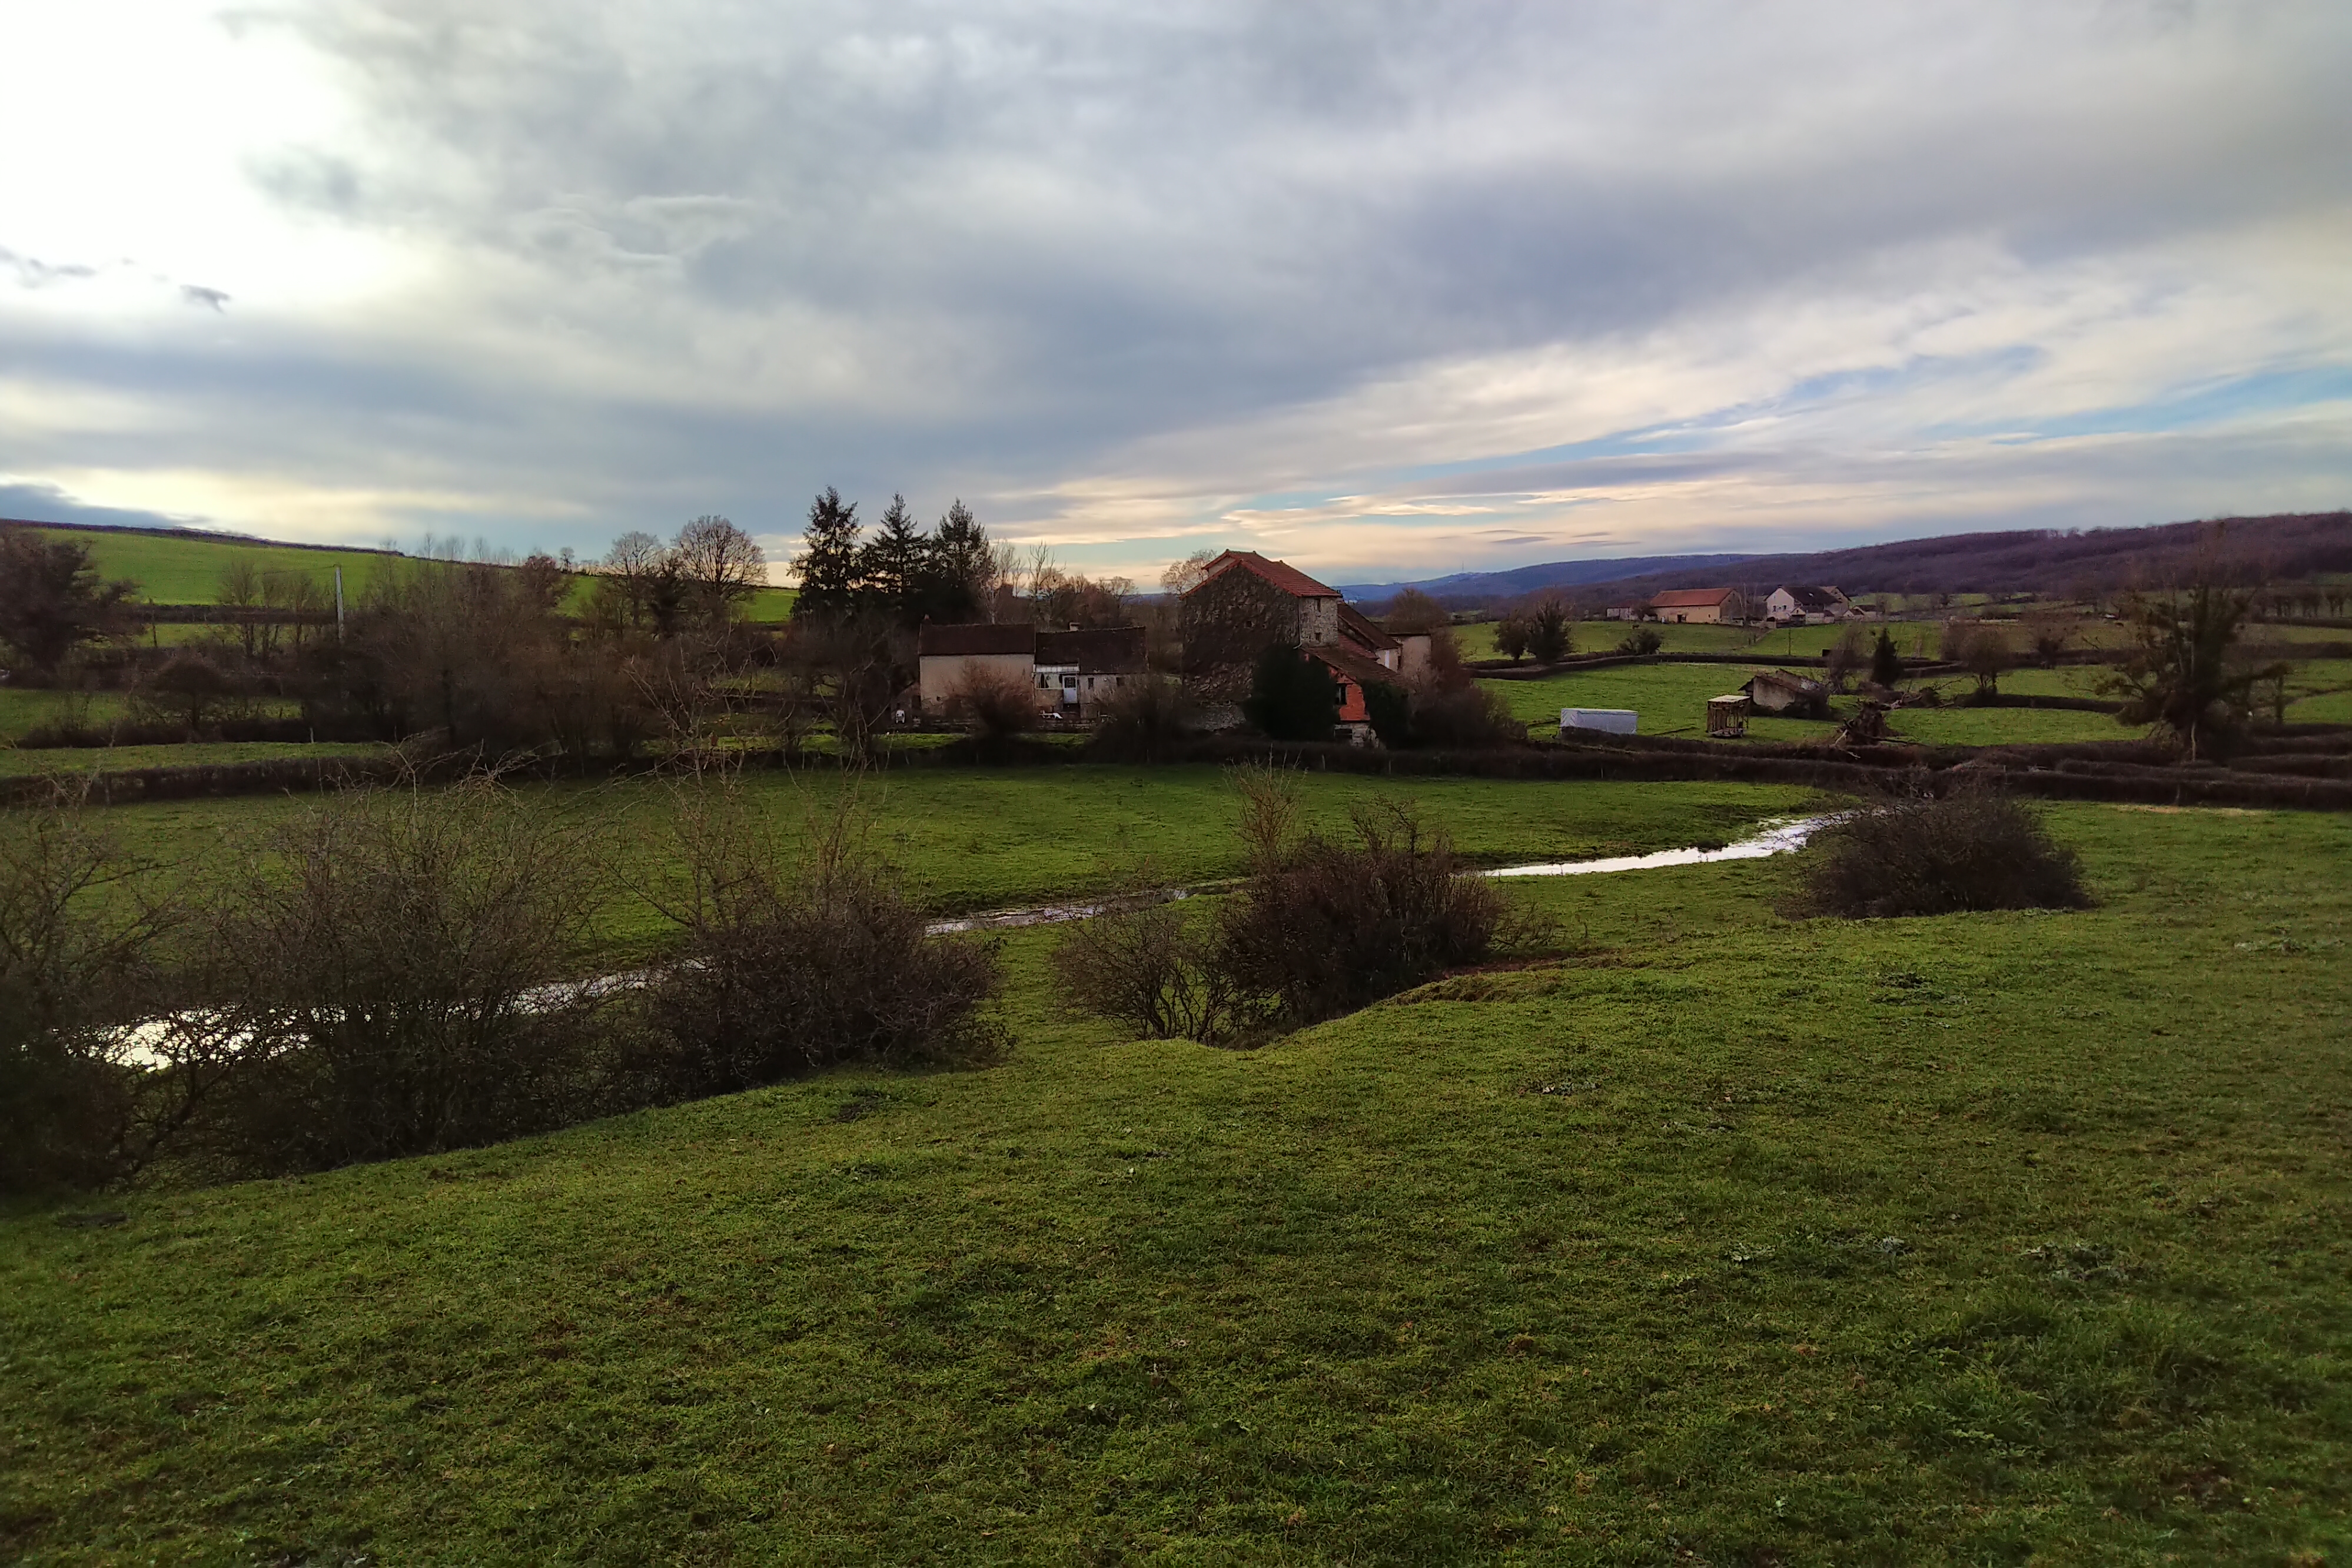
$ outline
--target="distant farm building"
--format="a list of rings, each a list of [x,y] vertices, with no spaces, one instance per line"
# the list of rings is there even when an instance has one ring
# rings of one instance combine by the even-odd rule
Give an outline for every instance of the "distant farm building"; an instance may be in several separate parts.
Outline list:
[[[1016,681],[1034,693],[1039,710],[1072,719],[1092,718],[1102,701],[1146,674],[1144,628],[1136,626],[1053,631],[1024,625],[983,624],[925,625],[919,633],[919,681],[922,710],[930,717],[949,717],[959,700],[982,680]]]
[[[1822,624],[1855,618],[1860,613],[1841,590],[1833,586],[1783,586],[1776,589],[1767,601],[1767,618],[1779,624]]]
[[[1785,670],[1757,671],[1742,689],[1758,712],[1789,717],[1828,718],[1829,688],[1822,682]]]
[[[1666,624],[1727,624],[1745,620],[1747,614],[1744,597],[1734,588],[1720,587],[1666,591],[1654,595],[1646,602],[1647,616]]]

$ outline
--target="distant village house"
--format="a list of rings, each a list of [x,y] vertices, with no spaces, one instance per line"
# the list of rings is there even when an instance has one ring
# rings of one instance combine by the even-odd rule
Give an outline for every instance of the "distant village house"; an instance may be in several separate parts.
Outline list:
[[[1068,719],[1095,718],[1100,704],[1147,672],[1144,627],[1133,626],[1056,631],[1010,624],[924,625],[918,637],[919,704],[928,717],[947,718],[956,700],[981,679],[1015,680],[1034,692],[1039,710]]]
[[[1776,623],[1795,625],[1823,624],[1856,618],[1860,613],[1841,590],[1833,586],[1801,587],[1783,586],[1776,589],[1767,601],[1767,618]]]

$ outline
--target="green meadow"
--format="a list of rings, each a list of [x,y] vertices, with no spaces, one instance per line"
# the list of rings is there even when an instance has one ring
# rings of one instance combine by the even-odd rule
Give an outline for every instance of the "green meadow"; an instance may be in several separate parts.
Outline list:
[[[209,604],[216,601],[221,577],[236,563],[249,563],[258,571],[299,574],[331,593],[334,568],[342,568],[347,600],[356,600],[378,574],[391,568],[404,558],[389,551],[308,549],[262,541],[214,536],[193,531],[184,537],[155,535],[105,529],[43,530],[52,539],[86,545],[100,574],[108,580],[127,579],[138,584],[139,597],[165,604]]]
[[[786,849],[835,808],[839,790],[854,788],[866,843],[897,868],[911,896],[933,914],[949,915],[1034,905],[1142,886],[1194,886],[1235,878],[1246,868],[1238,838],[1239,798],[1223,769],[1206,765],[1141,768],[1076,763],[1024,769],[912,768],[873,773],[845,785],[836,773],[748,772],[740,782],[748,821]],[[1728,784],[1542,784],[1462,778],[1390,780],[1342,774],[1303,774],[1299,784],[1307,821],[1330,832],[1344,831],[1349,806],[1360,801],[1405,800],[1451,833],[1462,856],[1475,865],[1498,866],[1646,853],[1696,844],[1717,846],[1744,836],[1757,821],[1821,809],[1821,798],[1804,788]],[[541,785],[552,809],[601,828],[612,893],[604,921],[616,962],[640,953],[664,929],[638,895],[672,875],[678,795],[662,781],[636,778],[612,784]],[[204,880],[217,865],[248,860],[242,845],[265,843],[273,826],[313,805],[310,797],[282,795],[163,802],[111,807],[103,816],[126,847],[168,880]]]
[[[1527,680],[1487,680],[1484,687],[1506,699],[1513,717],[1528,721],[1538,739],[1556,733],[1563,707],[1635,710],[1639,733],[1704,737],[1706,702],[1714,696],[1737,692],[1752,672],[1750,666],[1661,663],[1621,665]],[[1793,741],[1825,739],[1836,731],[1834,722],[1758,715],[1749,721],[1748,734],[1758,739]]]
[[[0,1555],[39,1563],[2326,1563],[2352,1551],[2352,1251],[2347,1251],[2352,821],[2339,816],[2064,806],[2048,818],[2084,856],[2095,910],[1853,923],[1783,917],[1798,858],[1507,885],[1559,919],[1558,948],[1531,964],[1454,977],[1250,1053],[1138,1040],[1057,1012],[1042,929],[1006,940],[1008,1055],[992,1068],[918,1075],[850,1071],[491,1147],[285,1182],[130,1193],[0,1220]],[[1733,791],[1505,785],[1544,843],[1599,846],[1724,833]],[[1032,818],[1107,843],[1106,816],[1173,853],[1231,821],[1206,778],[1176,808],[1034,773]],[[952,805],[894,778],[882,825],[919,837],[909,867],[979,854],[1011,796],[986,791],[950,829],[921,820]],[[1422,788],[1465,841],[1500,847],[1507,802]],[[1337,812],[1366,780],[1314,781],[1318,811]],[[59,1223],[98,1207],[123,1216],[107,1228]],[[1748,791],[1751,816],[1793,803]]]
[[[134,581],[140,598],[163,604],[211,604],[217,601],[223,575],[236,563],[250,563],[257,571],[302,575],[331,593],[334,568],[342,568],[346,601],[356,605],[379,575],[415,558],[387,550],[301,548],[271,542],[190,533],[186,537],[152,535],[103,529],[43,530],[49,537],[84,544],[103,578]],[[772,586],[756,590],[745,611],[754,624],[787,621],[795,595],[790,588]],[[583,574],[574,577],[566,607],[581,608],[593,579]],[[162,641],[185,641],[209,628],[160,628]]]

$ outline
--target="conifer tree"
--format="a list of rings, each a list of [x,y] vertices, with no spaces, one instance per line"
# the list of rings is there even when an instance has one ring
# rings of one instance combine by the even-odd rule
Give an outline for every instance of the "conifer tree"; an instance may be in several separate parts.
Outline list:
[[[862,596],[866,604],[886,616],[908,625],[918,624],[922,616],[921,598],[930,545],[916,522],[902,495],[895,495],[877,526],[877,533],[860,551]]]
[[[859,608],[863,589],[863,562],[856,503],[844,503],[835,489],[830,487],[812,503],[803,539],[803,550],[794,563],[801,583],[793,618],[814,622],[845,618]]]
[[[1874,649],[1871,666],[1871,680],[1881,687],[1892,688],[1899,682],[1903,674],[1901,659],[1889,630],[1882,626]]]
[[[944,624],[982,619],[984,597],[992,585],[994,561],[989,537],[970,509],[958,498],[940,521],[933,535],[922,594],[924,616]]]

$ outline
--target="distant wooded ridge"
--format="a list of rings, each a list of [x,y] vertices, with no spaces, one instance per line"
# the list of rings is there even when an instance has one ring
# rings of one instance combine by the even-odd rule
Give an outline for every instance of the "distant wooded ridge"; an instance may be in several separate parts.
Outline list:
[[[1852,594],[2030,594],[2082,596],[2108,593],[2180,571],[2209,546],[2218,525],[2224,552],[2251,576],[2275,583],[2352,569],[2352,510],[2322,513],[2267,515],[2113,529],[1994,531],[1938,536],[1817,552],[1628,558],[1550,563],[1502,572],[1456,574],[1421,582],[1340,585],[1349,600],[1379,603],[1411,586],[1452,608],[1475,608],[1551,588],[1570,590],[1575,598],[1628,603],[1667,589],[1728,586],[1766,593],[1781,584],[1834,584]]]

